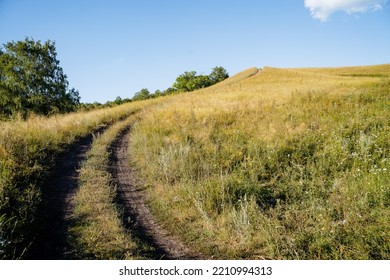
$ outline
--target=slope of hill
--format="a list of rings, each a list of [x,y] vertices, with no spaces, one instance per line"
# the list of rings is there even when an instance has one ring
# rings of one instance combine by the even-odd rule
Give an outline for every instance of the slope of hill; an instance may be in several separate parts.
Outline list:
[[[386,218],[390,213],[389,139],[390,97],[389,64],[378,66],[319,69],[280,69],[267,67],[261,70],[251,69],[210,88],[195,92],[161,99],[159,106],[145,113],[142,119],[133,129],[130,149],[134,163],[149,189],[150,203],[154,213],[172,233],[178,233],[190,244],[206,255],[217,258],[346,259],[388,259],[390,255],[390,221]]]
[[[197,91],[158,98],[105,109],[48,118],[33,117],[26,121],[0,122],[0,257],[7,259],[24,257],[36,239],[40,210],[45,201],[46,179],[58,154],[100,125],[111,124],[132,115],[130,119],[114,126],[95,141],[87,160],[80,171],[79,186],[72,215],[78,222],[71,231],[80,250],[78,257],[99,258],[149,258],[141,253],[150,251],[135,242],[120,222],[121,215],[116,212],[115,195],[109,172],[109,150],[121,130],[131,124],[129,147],[132,170],[138,174],[137,182],[143,182],[139,189],[146,189],[145,199],[161,227],[203,258],[234,259],[390,259],[390,163],[388,157],[390,150],[389,132],[390,112],[390,64],[361,67],[283,69],[267,67],[263,69],[251,68],[211,87]],[[93,192],[100,192],[100,196],[94,196]]]

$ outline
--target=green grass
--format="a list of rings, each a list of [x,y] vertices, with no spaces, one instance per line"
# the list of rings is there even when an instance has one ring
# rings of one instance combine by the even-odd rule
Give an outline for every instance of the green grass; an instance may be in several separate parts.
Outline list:
[[[390,98],[389,65],[384,66],[335,69],[286,69],[266,68],[253,76],[246,76],[231,83],[225,80],[225,86],[162,100],[159,107],[149,111],[133,130],[131,150],[135,164],[149,189],[150,203],[156,216],[173,233],[180,234],[193,247],[214,258],[331,259],[390,259],[390,215],[389,142]],[[355,76],[340,76],[351,72]]]
[[[120,211],[115,203],[116,191],[110,174],[108,170],[109,152],[109,148],[113,141],[121,131],[134,122],[134,115],[127,119],[117,123],[110,128],[101,136],[95,139],[91,149],[87,155],[87,159],[80,171],[80,185],[74,198],[75,209],[71,219],[72,223],[69,230],[70,234],[69,240],[75,254],[74,258],[87,259],[139,259],[138,246],[136,241],[131,237],[131,233],[126,231],[122,225],[122,221],[120,215]]]

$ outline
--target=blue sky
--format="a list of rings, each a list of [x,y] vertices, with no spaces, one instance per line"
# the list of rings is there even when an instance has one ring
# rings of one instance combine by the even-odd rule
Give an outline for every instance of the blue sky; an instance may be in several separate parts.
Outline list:
[[[12,41],[23,40],[26,36],[43,41],[50,40],[55,41],[60,64],[68,76],[70,86],[79,90],[83,102],[114,100],[117,96],[130,97],[142,88],[147,88],[152,92],[157,89],[164,90],[172,85],[176,77],[186,71],[195,70],[199,74],[208,74],[214,66],[223,66],[232,75],[253,66],[294,67],[317,67],[363,65],[390,63],[390,1],[382,0],[262,0],[164,0],[122,0],[91,1],[25,0],[0,0],[0,45]]]

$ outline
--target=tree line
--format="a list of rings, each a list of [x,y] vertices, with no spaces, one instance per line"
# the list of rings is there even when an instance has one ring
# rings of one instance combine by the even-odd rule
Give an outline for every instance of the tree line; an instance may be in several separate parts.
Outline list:
[[[218,66],[213,68],[211,73],[208,75],[197,75],[196,71],[187,71],[177,77],[173,85],[167,89],[163,91],[157,90],[153,93],[150,93],[148,89],[144,88],[142,89],[134,95],[133,100],[142,100],[171,94],[179,92],[189,92],[200,89],[208,87],[224,80],[229,77],[228,71],[222,67]]]
[[[114,106],[129,102],[148,99],[180,92],[188,92],[207,87],[222,81],[230,76],[223,67],[215,67],[209,75],[197,75],[196,71],[187,71],[177,77],[172,86],[163,91],[157,90],[152,94],[147,88],[144,88],[134,94],[133,98],[124,98],[118,97],[113,101],[109,101],[103,104],[98,102],[90,103],[80,103],[80,96],[78,91],[69,87],[69,83],[66,75],[60,66],[54,42],[49,40],[43,43],[27,38],[23,41],[9,42],[0,47],[0,119],[7,119],[16,115],[26,118],[31,114],[48,115],[58,113],[66,113],[78,110],[88,110],[97,108]]]
[[[118,96],[114,101],[107,101],[106,103],[102,104],[98,102],[90,103],[84,103],[79,106],[81,109],[86,110],[114,106],[129,102],[150,99],[162,96],[169,95],[177,93],[185,92],[189,92],[200,89],[208,87],[224,80],[229,77],[227,70],[220,66],[215,66],[209,75],[197,75],[196,71],[187,71],[177,77],[175,81],[172,86],[165,90],[157,90],[153,93],[148,90],[147,88],[143,88],[139,91],[134,94],[133,98],[122,98]]]

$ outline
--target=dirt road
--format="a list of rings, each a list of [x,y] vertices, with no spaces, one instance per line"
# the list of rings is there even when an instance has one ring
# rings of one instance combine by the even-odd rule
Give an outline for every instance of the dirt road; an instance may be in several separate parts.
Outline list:
[[[37,216],[37,235],[33,244],[26,257],[28,259],[49,260],[62,259],[72,259],[73,255],[67,243],[68,229],[73,209],[72,198],[78,186],[78,172],[87,152],[92,144],[94,133],[81,138],[72,145],[63,153],[58,158],[55,165],[42,189],[42,197],[43,203]],[[107,127],[102,127],[95,132],[96,135],[104,131]]]
[[[199,259],[200,256],[191,251],[179,240],[175,237],[171,236],[163,227],[158,224],[145,203],[145,190],[139,187],[141,184],[137,181],[134,169],[129,166],[129,156],[128,152],[130,127],[121,133],[113,143],[111,147],[110,167],[110,171],[117,186],[118,197],[118,201],[124,210],[124,225],[142,242],[154,248],[154,252],[151,258],[156,259]]]
[[[66,152],[60,155],[46,183],[42,188],[42,198],[44,202],[39,212],[38,219],[37,236],[26,257],[28,259],[49,260],[74,259],[75,255],[68,243],[68,231],[74,207],[73,198],[78,186],[79,175],[78,171],[86,158],[86,154],[92,145],[93,133],[80,139],[70,147]],[[117,187],[118,195],[118,203],[123,209],[123,222],[125,226],[144,246],[149,248],[143,257],[150,259],[199,259],[199,256],[188,249],[176,238],[172,236],[156,222],[145,202],[145,194],[136,178],[135,171],[129,165],[127,149],[128,149],[130,128],[123,131],[114,141],[110,148],[109,170]],[[104,127],[94,134],[104,133]]]

